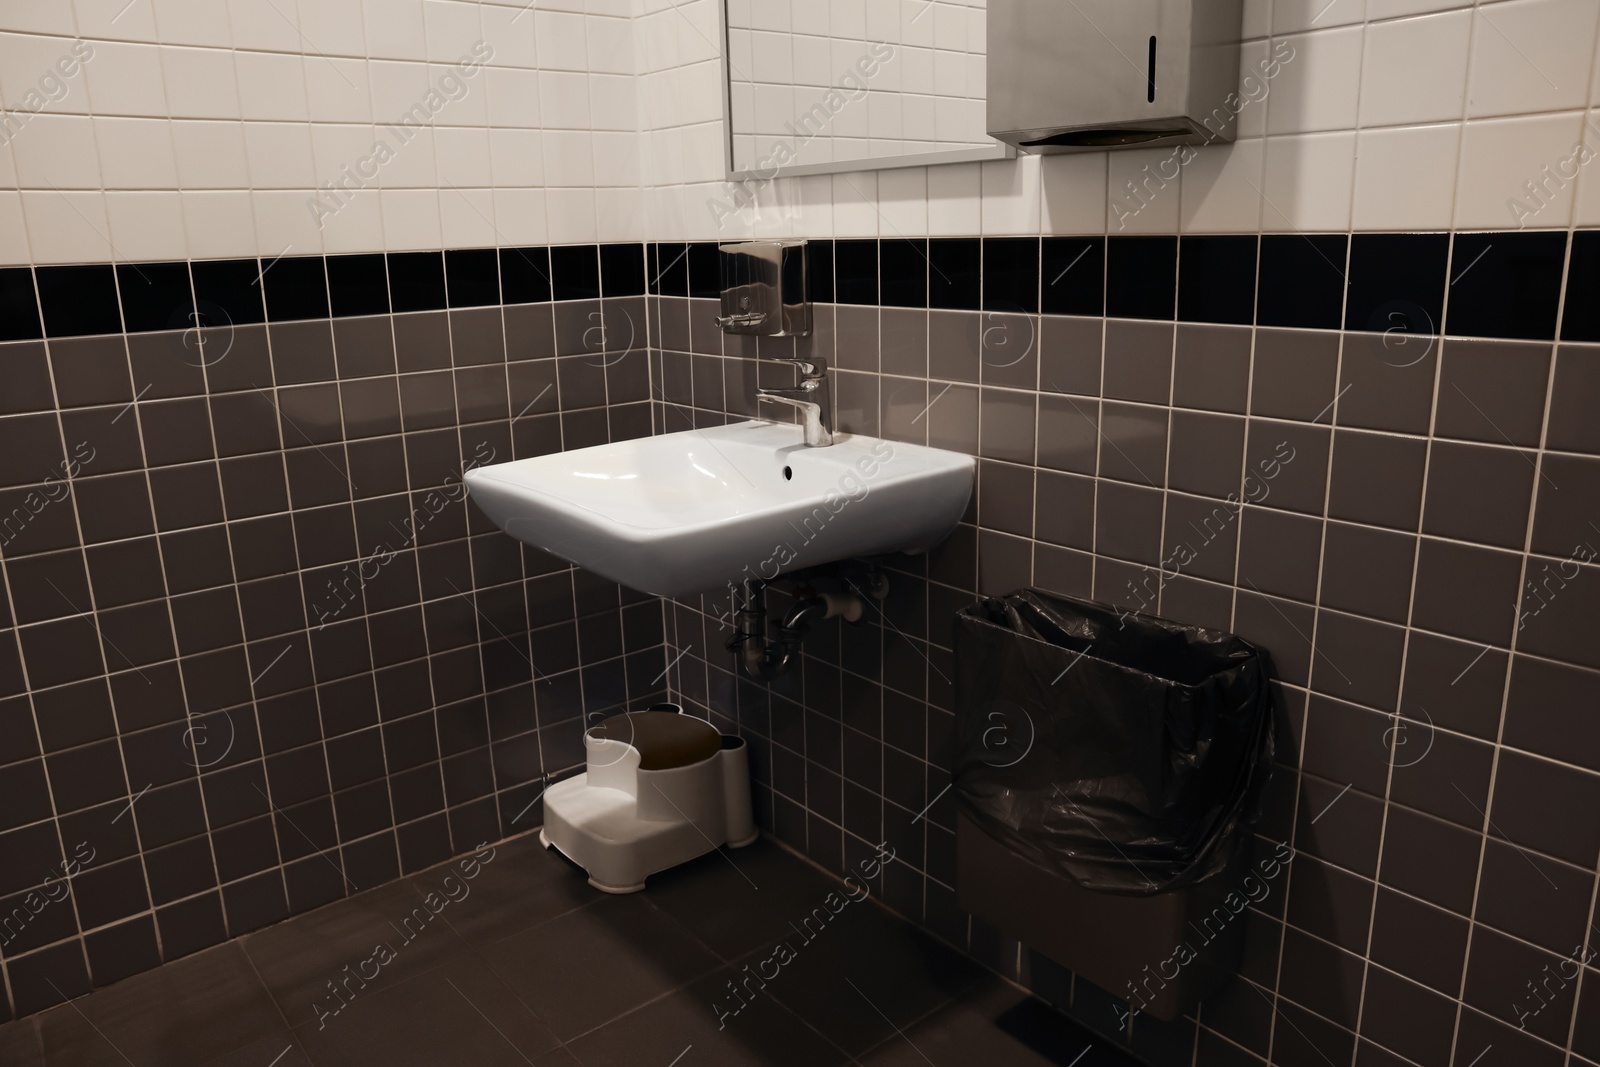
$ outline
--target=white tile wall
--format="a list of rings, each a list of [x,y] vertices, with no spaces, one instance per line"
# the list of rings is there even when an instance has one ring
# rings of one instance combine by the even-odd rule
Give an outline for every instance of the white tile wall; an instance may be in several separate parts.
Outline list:
[[[637,0],[274,0],[8,0],[0,5],[0,106],[26,120],[0,149],[0,264],[254,255],[381,250],[543,241],[639,238],[646,138],[641,132]],[[321,187],[372,154],[379,139],[395,150],[392,159],[335,213],[318,220],[309,203]],[[481,41],[493,52],[486,67],[463,80],[451,69]],[[390,126],[424,101],[431,105],[405,144]],[[54,67],[76,47],[89,53],[64,77]],[[722,173],[717,164],[682,175],[703,182]],[[702,97],[716,78],[700,78],[682,100]],[[715,21],[701,12],[698,26],[715,37]],[[710,130],[699,143],[716,145]]]
[[[1251,74],[1238,122],[1239,142],[1200,148],[1171,180],[1159,177],[1165,153],[1137,150],[925,168],[928,234],[1220,232],[1600,226],[1600,160],[1541,201],[1529,198],[1524,185],[1580,151],[1599,155],[1600,107],[1600,3],[1584,0],[1246,0],[1243,75]],[[822,182],[780,177],[757,188],[755,210],[712,212],[707,203],[731,203],[731,187],[718,180],[713,161],[688,160],[666,167],[654,146],[646,155],[650,237],[668,240],[732,236],[783,227],[798,235],[891,233],[919,213],[906,192],[919,186],[916,177],[844,175]],[[640,56],[648,76],[678,89],[645,110],[647,129],[655,133],[719,125],[714,83],[693,97],[685,74],[707,60],[647,48]],[[639,33],[654,19],[673,19],[671,0],[646,0]],[[840,32],[808,3],[808,33]],[[869,5],[837,0],[826,13],[837,20]],[[1259,73],[1269,54],[1282,60],[1270,78]],[[830,215],[823,199],[832,190],[831,230],[818,228]],[[904,63],[901,78],[916,78],[916,63]],[[685,8],[711,8],[710,0],[692,0]],[[1518,197],[1530,210],[1514,211]]]
[[[142,191],[120,190],[107,192],[105,204],[110,228],[109,237],[118,249],[137,248],[142,256],[164,259],[183,259],[187,254],[181,193],[166,191]]]
[[[1350,130],[1270,138],[1267,142],[1264,181],[1261,191],[1263,204],[1262,229],[1268,232],[1344,231],[1349,228],[1355,154],[1356,134]]]
[[[1172,148],[1157,149],[1131,149],[1108,154],[1108,189],[1105,224],[1114,231],[1134,234],[1171,233],[1178,229],[1181,204],[1181,175],[1177,163],[1178,156]]]
[[[146,44],[95,41],[93,58],[84,67],[81,76],[87,88],[87,106],[101,115],[165,116],[169,113],[159,48]],[[58,38],[25,39],[30,49],[26,59],[8,57],[4,66],[18,81],[0,80],[0,93],[11,108],[21,106],[24,92],[38,76],[42,72],[65,52],[66,41]],[[69,94],[62,104],[63,111],[75,100],[83,102],[78,86],[69,83]],[[8,34],[0,34],[0,49],[8,53],[17,39]]]
[[[1594,166],[1594,160],[1579,176],[1574,218],[1575,225],[1590,227],[1600,226],[1600,169]],[[1586,117],[1585,140],[1588,145],[1600,144],[1600,111],[1591,110]]]
[[[737,197],[725,181],[718,0],[267,0],[9,0],[0,7],[0,104],[23,124],[0,150],[0,263],[51,262],[393,249],[522,242],[713,238],[751,234],[847,235],[1362,230],[1600,226],[1600,167],[1593,165],[1538,201],[1525,188],[1585,145],[1600,153],[1600,3],[1583,0],[1248,0],[1239,143],[1201,148],[1174,178],[1153,179],[1167,153],[1137,150],[750,183]],[[787,60],[806,87],[787,94],[792,107],[835,77],[833,39],[900,26],[905,46],[884,83],[907,95],[982,84],[982,64],[959,68],[934,50],[981,46],[981,5],[854,0],[750,3],[764,30],[790,29],[830,47],[790,48]],[[400,145],[392,125],[433,91],[434,112],[366,186],[319,226],[306,201],[383,140]],[[902,106],[843,117],[860,138],[839,159],[900,139],[938,136],[940,111]],[[459,83],[450,66],[480,39],[494,50],[487,69]],[[1259,73],[1269,54],[1282,58],[1272,78]],[[71,63],[74,45],[93,54]]]
[[[1463,113],[1464,90],[1472,28],[1472,12],[1463,9],[1377,23],[1367,28],[1361,78],[1360,122],[1364,126],[1383,126],[1460,119]]]
[[[960,235],[976,233],[981,229],[981,216],[982,170],[980,164],[974,162],[927,168],[927,184],[929,200],[929,233],[933,235]]]
[[[295,4],[269,0],[227,0],[226,7],[235,42],[248,42],[250,47],[282,52],[297,52],[303,47],[298,9]],[[415,5],[381,1],[386,9],[386,17],[380,24],[405,25]],[[114,30],[103,24],[90,24],[83,11],[84,0],[79,0],[79,32],[84,34],[112,35]],[[117,17],[115,25],[120,26],[136,13],[131,11]],[[89,5],[98,7],[103,0],[89,0]],[[113,12],[123,4],[111,3]]]
[[[1262,227],[1263,192],[1271,196],[1264,172],[1266,142],[1260,137],[1249,138],[1199,154],[1184,169],[1181,180],[1182,205],[1180,223],[1181,231],[1196,233],[1251,233]]]
[[[99,262],[112,258],[112,245],[109,237],[104,193],[44,190],[25,191],[21,193],[23,215],[27,230],[48,229],[53,247],[60,249],[59,257],[61,262]]]
[[[1452,226],[1453,203],[1447,191],[1454,187],[1461,135],[1459,123],[1421,127],[1395,127],[1360,131],[1357,138],[1357,162],[1353,212],[1353,229],[1367,231],[1416,229],[1423,230],[1444,230]]]
[[[1518,114],[1581,107],[1586,103],[1594,54],[1593,41],[1599,6],[1591,0],[1510,0],[1500,3],[1483,4],[1475,11],[1472,64],[1468,90],[1469,117]]]
[[[1515,200],[1528,201],[1524,184],[1541,178],[1541,168],[1569,158],[1584,135],[1582,112],[1568,112],[1559,114],[1524,116],[1469,122],[1465,126],[1457,188],[1455,224],[1458,228],[1514,228],[1518,220],[1510,205]],[[1527,223],[1539,228],[1565,228],[1570,222],[1573,187],[1570,183],[1560,190],[1553,190],[1554,200]],[[1600,143],[1591,130],[1592,143]]]

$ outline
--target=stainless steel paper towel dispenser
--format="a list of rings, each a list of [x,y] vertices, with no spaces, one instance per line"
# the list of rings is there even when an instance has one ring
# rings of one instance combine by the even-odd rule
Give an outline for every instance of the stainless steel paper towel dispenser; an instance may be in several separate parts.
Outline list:
[[[988,0],[987,125],[989,134],[1026,152],[1054,152],[1233,141],[1238,108],[1228,104],[1238,87],[1243,0]]]

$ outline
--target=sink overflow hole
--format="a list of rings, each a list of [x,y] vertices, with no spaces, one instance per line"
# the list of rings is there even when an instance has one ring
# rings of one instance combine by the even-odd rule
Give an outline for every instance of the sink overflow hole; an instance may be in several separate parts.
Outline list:
[[[792,480],[793,475],[792,468],[788,466],[785,466],[783,473],[785,480]]]

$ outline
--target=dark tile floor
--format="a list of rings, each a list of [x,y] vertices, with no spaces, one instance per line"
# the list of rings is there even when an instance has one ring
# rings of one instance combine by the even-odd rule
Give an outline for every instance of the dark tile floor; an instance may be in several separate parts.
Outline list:
[[[1101,1067],[1132,1063],[1050,1009],[770,841],[709,856],[651,880],[646,892],[624,897],[603,896],[586,885],[583,874],[528,836],[497,845],[474,865],[455,861],[195,955],[0,1029],[0,1063],[10,1067],[357,1067],[368,1064],[569,1067],[706,1067],[724,1065],[1058,1065]]]

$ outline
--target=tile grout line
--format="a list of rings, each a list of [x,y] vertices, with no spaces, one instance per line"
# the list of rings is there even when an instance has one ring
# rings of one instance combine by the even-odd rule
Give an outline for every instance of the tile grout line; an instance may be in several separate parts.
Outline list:
[[[1311,689],[1319,674],[1316,656],[1318,630],[1322,619],[1323,560],[1326,549],[1327,520],[1332,496],[1334,450],[1340,394],[1336,394],[1329,414],[1328,453],[1323,472],[1323,497],[1318,551],[1319,559],[1317,579],[1312,608],[1311,634],[1307,639],[1309,650],[1306,689]],[[1290,826],[1290,841],[1298,842],[1302,799],[1305,795],[1304,759],[1309,742],[1311,706],[1309,697],[1303,706],[1303,727],[1296,768],[1296,794]],[[1281,1010],[1284,960],[1287,953],[1287,910],[1279,938],[1277,968],[1271,997],[1273,1016],[1268,1046],[1268,1061],[1277,1052],[1279,1031],[1277,1025]],[[1349,298],[1349,275],[1353,243],[1347,235],[1344,240],[1345,255],[1342,276],[1339,321],[1343,323]],[[1344,342],[1342,336],[1335,366],[1335,388],[1343,374]],[[1292,866],[1287,873],[1284,892],[1286,902],[1291,897],[1296,871]],[[1253,402],[1254,348],[1251,365],[1252,377],[1250,394]],[[1354,1041],[1351,1055],[1352,1063],[1360,1044]],[[1239,539],[1242,565],[1243,535]],[[1237,591],[1239,575],[1235,574],[1235,587]]]
[[[257,816],[247,816],[231,825],[242,825],[254,818],[264,818],[270,820],[276,862],[273,868],[276,872],[285,911],[292,914],[292,905],[290,900],[282,830],[277,817],[279,809],[272,799],[273,788],[267,765],[260,710],[257,686],[271,666],[276,665],[276,660],[258,674],[250,660],[250,644],[244,618],[243,602],[239,594],[240,584],[237,577],[236,559],[231,532],[225,537],[229,572],[234,578],[232,589],[233,610],[238,621],[244,659],[249,677],[249,713],[254,722],[255,734],[258,744],[261,784],[257,791],[261,793],[268,806],[268,811]],[[222,476],[221,450],[217,437],[215,421],[211,416],[210,397],[210,367],[202,355],[201,373],[206,389],[206,412],[211,446],[217,473],[218,496],[226,523],[229,501],[229,494]],[[241,936],[243,931],[235,932],[228,918],[227,895],[223,891],[224,882],[220,870],[220,859],[218,859],[216,875],[218,898],[222,911],[225,929],[235,937]],[[258,292],[264,322],[268,319],[266,271],[264,267],[253,286]],[[277,406],[275,382],[277,375],[270,330],[263,329],[263,333],[268,355],[268,363],[274,388],[273,406]],[[293,497],[287,463],[281,460],[279,465],[284,487],[285,501],[292,509]],[[195,306],[194,321],[198,336],[200,320],[198,296],[190,272],[191,296]],[[206,820],[207,837],[212,839],[211,844],[214,857],[216,852],[214,835],[220,828],[211,827],[209,813]],[[283,446],[283,431],[280,417],[276,422],[275,428],[280,446],[280,454],[287,454]],[[174,612],[172,621],[175,654],[179,652],[177,619]],[[228,720],[232,731],[232,709],[224,709],[221,714]],[[204,794],[202,769],[198,765],[196,771],[197,779],[201,781],[200,792]],[[308,661],[312,661],[312,656],[308,630],[306,648]],[[187,692],[185,688],[185,712],[192,722],[192,714],[187,701]],[[261,876],[265,871],[247,873],[241,880]],[[232,336],[230,332],[230,346],[218,359],[224,359],[231,350]],[[319,263],[326,284],[325,259]],[[333,348],[331,319],[329,333],[330,352]],[[296,537],[296,564],[299,564],[298,541]],[[155,495],[152,487],[151,496],[153,513]],[[200,760],[197,747],[195,753],[197,766]],[[342,409],[341,411],[341,436],[343,432]],[[143,412],[139,411],[139,416],[142,424]],[[169,610],[173,598],[168,597]],[[205,344],[202,338],[201,343],[203,353]],[[182,673],[181,664],[179,668],[180,678]]]
[[[1391,730],[1399,731],[1404,718],[1407,668],[1409,664],[1412,642],[1418,630],[1414,627],[1426,527],[1428,490],[1433,472],[1433,442],[1439,419],[1439,400],[1444,373],[1445,352],[1442,340],[1434,362],[1432,383],[1429,392],[1429,422],[1420,489],[1420,496],[1411,561],[1411,581],[1408,593],[1406,612]],[[1372,960],[1388,821],[1392,806],[1395,772],[1398,767],[1400,733],[1387,734],[1397,739],[1387,746],[1385,781],[1373,878],[1372,900],[1368,909],[1366,942],[1363,954],[1362,975],[1354,1030],[1358,1053],[1365,1017],[1367,988],[1374,964]],[[1446,278],[1449,274],[1451,251],[1447,251]],[[1325,525],[1323,566],[1326,567],[1326,529]],[[1356,239],[1351,237],[1351,257],[1353,261]],[[1443,306],[1447,308],[1449,296],[1447,287]],[[1341,376],[1342,372],[1343,346],[1341,342]],[[1468,959],[1463,956],[1463,971]],[[1332,476],[1330,463],[1330,500]],[[1452,1034],[1452,1056],[1455,1038]]]
[[[146,897],[152,913],[151,918],[157,952],[164,958],[165,954],[162,935],[154,914],[154,898],[151,892],[145,853],[136,816],[130,812],[130,819],[139,860],[140,872],[144,879]],[[110,676],[110,659],[107,649],[109,642],[94,619],[97,615],[94,585],[88,571],[86,554],[84,554],[85,585],[89,599],[89,617],[96,634],[100,665],[106,678]],[[83,962],[86,982],[90,991],[95,987],[94,966],[88,950],[88,939],[84,932],[82,913],[77,894],[71,894],[76,938]],[[55,375],[55,355],[47,343],[45,347],[47,365],[52,381],[53,396],[58,404],[55,421],[64,456],[76,454],[68,451],[65,428],[60,415],[59,387]],[[135,789],[128,773],[128,763],[119,725],[113,712],[114,733],[119,766],[130,797]],[[66,856],[65,839],[61,824],[61,815],[56,809],[57,801],[54,783],[47,772],[45,776],[54,815],[56,836],[61,846],[63,862]],[[83,523],[76,494],[70,494],[75,535],[80,546],[84,545]],[[10,563],[6,568],[7,591],[12,597],[12,617],[19,654],[24,653],[21,630],[15,627],[15,614],[14,591],[11,587]],[[33,704],[31,682],[25,656],[21,656],[20,662],[24,677],[24,687],[31,705]],[[48,771],[48,762],[45,758],[42,730],[39,726],[36,706],[34,716],[41,744],[41,769]],[[135,410],[135,425],[140,427],[138,448],[141,461],[145,454],[142,430]],[[121,323],[120,300],[120,281],[113,270],[112,278],[115,290],[118,294],[119,324]],[[126,379],[132,392],[133,379],[130,362],[125,369]],[[43,304],[41,299],[39,313],[43,326]],[[9,982],[11,968],[8,963],[6,970]],[[70,488],[73,480],[69,473],[68,484]],[[105,743],[108,739],[103,738],[94,743]],[[61,993],[52,983],[53,992]],[[151,516],[153,522],[154,510],[152,501]],[[126,357],[126,343],[124,339],[123,348]],[[56,592],[66,599],[58,588]],[[76,607],[68,600],[69,606]]]
[[[3,587],[4,605],[12,625],[9,640],[15,649],[25,697],[28,702],[28,720],[43,769],[46,746],[31,688],[28,666],[24,658],[21,636],[15,625],[17,614],[9,567],[9,556],[4,552],[5,543],[0,543],[0,583]],[[56,844],[62,856],[66,856],[65,841],[59,825],[59,807],[53,783],[45,772],[45,787]],[[14,987],[11,974],[11,962],[0,952],[0,976],[3,980],[7,1011],[14,1018],[17,1014],[17,991]],[[58,437],[65,444],[65,434],[60,422],[59,388],[56,382],[48,345],[44,345],[45,370],[49,376],[51,399],[57,410],[56,420]],[[28,271],[28,283],[39,309],[41,332],[43,334],[43,314],[36,272],[30,267]],[[74,926],[81,929],[74,905]],[[87,968],[87,954],[85,948],[84,959]]]
[[[1540,443],[1541,453],[1536,463],[1541,469],[1548,449],[1556,373],[1560,364],[1566,323],[1567,299],[1572,280],[1573,258],[1577,244],[1579,214],[1575,191],[1567,230],[1566,253],[1561,289],[1558,296],[1557,325],[1551,356],[1550,376],[1545,405],[1545,421]],[[1573,990],[1573,1007],[1566,1038],[1568,1067],[1577,1067],[1576,1045],[1580,1010],[1585,1002],[1585,980],[1591,968],[1581,965]],[[1600,71],[1600,20],[1597,20],[1590,60],[1589,83],[1591,87],[1589,107],[1583,113],[1584,125],[1579,138],[1587,143],[1589,133],[1594,131],[1593,107],[1600,84],[1596,79]],[[1589,964],[1589,948],[1595,940],[1597,918],[1600,914],[1600,866],[1597,868],[1581,950]],[[1533,491],[1535,503],[1531,504],[1527,546],[1531,549],[1540,488],[1536,479]],[[1510,680],[1515,665],[1513,656],[1507,670],[1506,714],[1509,714]],[[1519,577],[1519,594],[1523,591],[1529,559],[1525,559],[1522,573]]]

